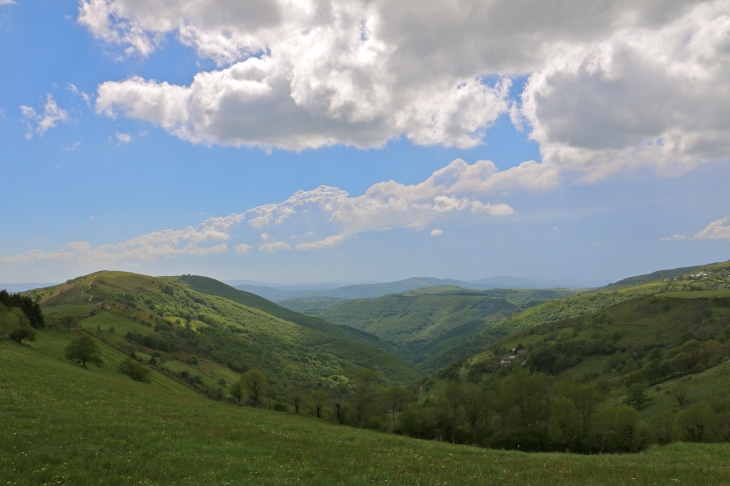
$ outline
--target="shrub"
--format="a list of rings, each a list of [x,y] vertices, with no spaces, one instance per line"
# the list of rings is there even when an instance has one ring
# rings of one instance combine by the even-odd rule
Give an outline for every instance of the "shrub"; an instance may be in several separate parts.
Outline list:
[[[18,328],[10,333],[10,338],[15,341],[22,345],[22,340],[35,341],[36,339],[36,332],[31,328]]]
[[[127,358],[119,364],[118,370],[119,372],[128,376],[136,381],[147,383],[151,382],[150,370],[142,364],[130,358]]]

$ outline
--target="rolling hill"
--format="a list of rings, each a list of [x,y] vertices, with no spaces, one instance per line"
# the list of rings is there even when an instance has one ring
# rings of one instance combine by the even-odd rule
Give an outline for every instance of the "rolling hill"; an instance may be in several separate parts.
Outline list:
[[[351,299],[374,298],[386,295],[400,293],[425,287],[450,286],[474,290],[488,290],[502,288],[521,288],[528,289],[551,287],[550,282],[511,277],[491,277],[475,281],[463,281],[451,279],[442,279],[426,277],[415,277],[399,281],[382,283],[349,285],[330,289],[305,289],[277,288],[259,285],[244,284],[234,286],[238,289],[259,295],[269,300],[279,302],[294,299],[322,298],[343,299]]]
[[[449,357],[437,358],[440,354],[482,329],[517,311],[519,306],[502,298],[493,298],[482,293],[450,287],[439,287],[428,292],[424,290],[380,297],[373,299],[361,299],[346,301],[338,305],[318,310],[317,315],[325,320],[371,333],[397,347],[405,357],[417,364],[429,363],[424,369],[433,371],[446,364]]]
[[[122,349],[149,354],[158,352],[171,369],[178,369],[198,360],[211,370],[201,375],[203,381],[225,371],[240,373],[252,368],[262,369],[268,376],[275,393],[285,393],[290,385],[299,384],[311,389],[330,386],[347,379],[345,375],[350,371],[363,367],[380,371],[388,383],[406,384],[420,377],[422,373],[392,354],[364,342],[375,338],[340,329],[331,324],[275,307],[269,308],[285,318],[280,318],[255,307],[214,295],[195,291],[189,284],[216,289],[222,293],[227,288],[211,281],[191,278],[184,284],[175,277],[158,278],[122,272],[100,272],[72,280],[65,284],[32,292],[32,297],[40,299],[44,313],[53,321],[72,315],[79,318],[81,327],[97,330],[107,340]],[[255,296],[234,294],[239,301],[265,308],[270,304]],[[348,335],[361,337],[361,341],[349,340]],[[286,319],[298,320],[307,326]]]
[[[426,382],[424,389],[433,394],[443,393],[448,382],[456,378],[464,382],[487,383],[509,374],[510,366],[501,365],[501,358],[519,348],[526,350],[512,362],[511,367],[518,366],[545,373],[567,382],[598,383],[606,394],[601,406],[607,408],[618,406],[632,399],[630,387],[639,385],[644,397],[638,407],[643,418],[648,421],[652,416],[665,410],[679,413],[696,403],[718,404],[730,399],[730,305],[730,288],[713,290],[667,291],[630,298],[585,315],[533,325],[499,338],[495,336],[488,348],[452,363]],[[691,280],[712,287],[726,286],[730,266],[727,262],[711,269],[704,267]],[[670,277],[678,289],[686,285],[681,278]],[[684,389],[683,399],[675,398],[676,389]]]

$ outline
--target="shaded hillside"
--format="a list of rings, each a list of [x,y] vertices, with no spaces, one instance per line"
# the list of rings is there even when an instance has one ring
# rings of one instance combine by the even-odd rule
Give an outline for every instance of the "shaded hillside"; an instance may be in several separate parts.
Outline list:
[[[274,303],[257,295],[237,289],[211,278],[199,276],[183,275],[175,280],[200,293],[221,297],[243,305],[257,309],[284,320],[330,335],[362,342],[392,352],[397,352],[396,348],[376,336],[356,329],[333,324],[317,317],[308,316],[281,306]]]
[[[319,310],[317,314],[326,320],[372,333],[396,346],[408,354],[415,363],[421,363],[468,338],[477,331],[491,325],[517,310],[518,306],[503,299],[489,297],[477,292],[463,291],[449,291],[445,293],[418,293],[390,295],[372,299],[362,299],[347,301],[339,305]],[[444,361],[438,360],[438,364],[430,365],[437,369]]]
[[[389,383],[407,383],[421,376],[419,372],[392,354],[364,343],[326,334],[279,318],[255,308],[216,296],[197,292],[189,287],[169,280],[121,272],[101,272],[73,280],[66,284],[39,292],[33,296],[42,298],[41,305],[51,320],[69,315],[81,318],[82,326],[87,320],[105,331],[114,326],[116,333],[108,337],[124,347],[128,343],[149,354],[156,350],[169,360],[181,363],[192,356],[205,358],[240,373],[250,368],[259,368],[268,374],[274,387],[282,393],[292,384],[297,383],[310,387],[327,386],[332,382],[341,381],[346,370],[364,367],[380,370]],[[124,328],[124,338],[119,335]]]
[[[442,378],[460,376],[469,381],[480,382],[504,371],[505,367],[500,365],[501,357],[517,347],[524,347],[525,351],[516,362],[533,370],[577,381],[606,381],[615,392],[612,396],[619,401],[626,398],[627,386],[633,383],[643,383],[648,393],[666,407],[678,405],[651,392],[650,387],[668,381],[673,383],[689,375],[701,374],[725,363],[730,364],[730,291],[719,291],[712,294],[701,292],[684,292],[664,293],[634,298],[587,315],[539,325],[515,332],[494,342],[489,348],[455,364],[439,373]],[[726,390],[717,389],[713,399],[730,398]],[[660,411],[662,407],[649,407],[652,413]],[[707,395],[707,392],[696,391],[695,396]],[[690,388],[702,381],[689,381]]]

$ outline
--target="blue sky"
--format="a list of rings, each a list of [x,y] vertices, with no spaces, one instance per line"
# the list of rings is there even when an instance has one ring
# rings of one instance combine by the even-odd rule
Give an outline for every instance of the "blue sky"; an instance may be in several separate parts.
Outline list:
[[[45,3],[0,1],[0,166],[2,173],[3,236],[0,240],[0,282],[59,281],[100,269],[120,269],[149,274],[193,273],[215,277],[292,283],[393,280],[415,276],[473,279],[496,275],[548,278],[570,285],[595,285],[658,269],[727,260],[730,241],[729,157],[728,64],[723,47],[728,39],[729,2],[661,2],[664,14],[626,2],[611,2],[592,28],[579,2],[566,13],[524,12],[513,2],[517,16],[482,9],[472,2],[427,2],[420,16],[375,2],[330,2],[327,16],[308,3],[207,1],[201,11],[189,0],[174,0],[161,12],[154,2],[80,0]]]

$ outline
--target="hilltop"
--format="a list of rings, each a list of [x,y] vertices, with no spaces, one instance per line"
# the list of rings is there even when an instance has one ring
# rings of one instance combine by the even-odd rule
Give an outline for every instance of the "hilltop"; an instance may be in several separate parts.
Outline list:
[[[255,367],[268,374],[274,393],[284,394],[295,383],[310,389],[330,386],[346,381],[348,372],[361,368],[375,369],[381,372],[386,383],[405,384],[421,377],[422,373],[389,352],[367,343],[378,338],[341,329],[337,326],[283,309],[254,296],[232,294],[234,300],[216,295],[213,289],[226,290],[227,286],[208,279],[168,277],[157,278],[123,272],[97,272],[54,287],[34,291],[29,294],[40,301],[44,312],[50,320],[79,319],[81,327],[94,330],[118,348],[148,355],[157,352],[170,370],[199,374],[206,385],[214,388],[218,377],[235,375]],[[198,292],[191,287],[207,287],[209,293]]]

